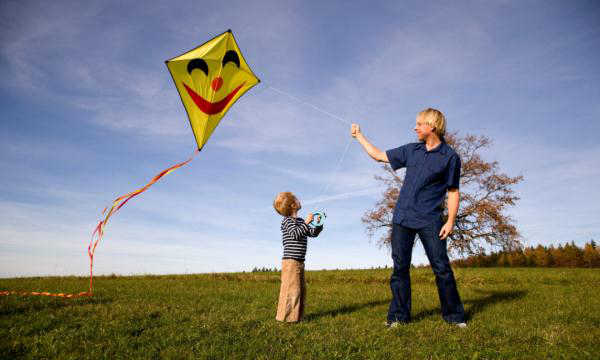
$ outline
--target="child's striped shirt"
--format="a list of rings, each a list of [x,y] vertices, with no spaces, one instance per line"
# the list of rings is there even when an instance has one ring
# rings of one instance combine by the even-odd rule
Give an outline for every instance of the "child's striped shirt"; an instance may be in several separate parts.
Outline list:
[[[307,225],[302,218],[284,217],[281,225],[283,245],[284,250],[283,255],[283,259],[293,259],[299,261],[304,261],[307,249],[307,236],[312,237],[316,237],[320,233],[324,226],[319,226],[314,228]]]

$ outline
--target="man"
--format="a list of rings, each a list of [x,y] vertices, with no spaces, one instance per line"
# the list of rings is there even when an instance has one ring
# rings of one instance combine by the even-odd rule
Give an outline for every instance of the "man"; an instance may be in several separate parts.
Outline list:
[[[410,268],[413,244],[418,233],[436,278],[443,319],[447,322],[462,327],[466,327],[464,308],[459,295],[447,252],[447,237],[452,233],[459,205],[459,186],[461,162],[459,156],[444,140],[446,125],[445,117],[439,110],[428,108],[418,114],[415,129],[419,142],[408,144],[383,152],[368,142],[362,133],[358,124],[352,124],[351,133],[374,160],[389,163],[394,170],[406,167],[406,176],[394,211],[391,246],[394,266],[390,282],[392,294],[386,325],[391,328],[411,321],[411,301]],[[442,225],[443,206],[446,194],[448,195],[448,220]]]

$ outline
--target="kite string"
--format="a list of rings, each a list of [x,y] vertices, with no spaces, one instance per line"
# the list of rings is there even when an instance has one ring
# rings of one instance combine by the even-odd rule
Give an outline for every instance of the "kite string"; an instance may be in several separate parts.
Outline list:
[[[335,167],[334,166],[333,174],[337,173],[341,164],[344,159],[347,152],[352,141],[352,137],[349,137],[346,143],[344,150],[337,163]],[[316,203],[320,202],[325,201],[325,195],[327,195],[332,183],[333,182],[329,181],[326,186],[321,195],[316,202]]]
[[[267,86],[267,89],[271,89],[278,93],[287,97],[297,102],[312,108],[339,121],[340,122],[345,125],[349,126],[353,125],[350,122],[341,117],[334,114],[315,105],[305,101],[284,91],[271,86]],[[348,151],[350,145],[352,141],[352,137],[349,137],[346,143],[345,147],[334,168],[333,173],[335,174],[338,170]],[[331,186],[332,181],[328,181],[320,197],[316,201],[310,203],[317,203],[321,202],[326,201],[325,196],[328,192]]]
[[[271,86],[267,87],[289,98],[307,106],[311,107],[316,110],[325,114],[337,120],[346,125],[351,126],[351,123],[344,119],[321,108],[315,105],[298,98],[284,91]]]

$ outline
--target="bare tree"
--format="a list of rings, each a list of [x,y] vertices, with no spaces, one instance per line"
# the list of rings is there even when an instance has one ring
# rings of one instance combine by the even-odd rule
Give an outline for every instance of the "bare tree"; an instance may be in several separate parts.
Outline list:
[[[467,135],[463,137],[453,133],[446,135],[445,141],[460,155],[462,163],[460,181],[461,199],[454,232],[449,238],[449,251],[461,254],[473,254],[482,252],[484,245],[496,246],[506,251],[522,248],[521,237],[514,223],[514,219],[505,213],[507,206],[514,206],[518,199],[512,187],[523,180],[522,176],[511,177],[501,172],[497,161],[485,162],[480,155],[480,150],[491,146],[491,140],[484,136]],[[370,239],[381,233],[378,242],[380,246],[390,246],[393,213],[402,185],[402,178],[386,163],[383,167],[385,172],[383,176],[378,175],[374,177],[386,185],[382,198],[376,202],[374,209],[366,212],[362,218]],[[444,214],[444,220],[447,216],[447,208]]]

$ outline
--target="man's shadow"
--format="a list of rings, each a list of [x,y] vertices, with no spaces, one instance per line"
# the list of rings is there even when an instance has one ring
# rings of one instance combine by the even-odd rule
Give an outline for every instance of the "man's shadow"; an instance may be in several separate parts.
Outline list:
[[[463,305],[465,306],[465,320],[468,321],[472,319],[475,314],[483,311],[488,306],[499,303],[514,301],[524,297],[528,292],[523,290],[509,291],[490,291],[476,290],[476,291],[486,295],[482,297],[474,299],[468,299],[463,301]],[[413,321],[418,321],[433,315],[440,315],[440,309],[438,305],[436,308],[422,311],[417,314],[413,317]]]
[[[463,301],[465,308],[465,320],[468,321],[477,313],[483,311],[487,306],[499,303],[513,301],[524,297],[528,292],[522,290],[514,291],[489,291],[475,290],[486,295],[475,299],[470,299]],[[313,320],[327,316],[336,316],[351,313],[366,308],[374,307],[389,304],[391,299],[375,301],[365,303],[343,306],[339,308],[310,314],[305,317],[307,321]],[[412,321],[418,321],[434,315],[440,315],[439,305],[437,308],[421,311],[412,317]]]

